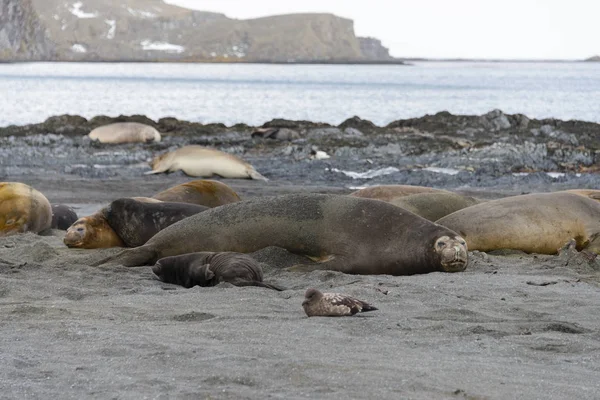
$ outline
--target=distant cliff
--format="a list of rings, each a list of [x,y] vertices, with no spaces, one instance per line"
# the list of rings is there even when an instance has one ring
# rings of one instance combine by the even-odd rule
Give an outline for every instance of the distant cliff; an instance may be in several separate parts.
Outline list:
[[[64,61],[193,61],[216,62],[220,61],[239,62],[391,62],[395,60],[377,39],[355,37],[353,21],[328,14],[292,14],[245,20],[230,19],[223,14],[191,10],[167,4],[160,0],[1,0],[23,11],[17,15],[12,12],[12,25],[3,28],[4,36],[0,35],[0,60],[12,60],[14,52],[2,52],[7,48],[18,48],[45,50],[37,54],[25,52],[23,58],[33,60],[43,57]],[[4,37],[14,37],[19,36],[18,44],[6,45]],[[18,34],[25,26],[27,35]],[[48,52],[52,45],[55,53]]]
[[[43,60],[52,58],[54,55],[54,45],[46,36],[46,32],[37,15],[30,0],[1,0],[0,9],[0,61],[11,60]]]

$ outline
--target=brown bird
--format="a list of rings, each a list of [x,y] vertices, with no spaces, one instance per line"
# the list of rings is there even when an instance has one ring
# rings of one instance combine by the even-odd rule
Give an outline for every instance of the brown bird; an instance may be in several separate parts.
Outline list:
[[[312,288],[306,291],[305,295],[305,299],[302,303],[303,308],[308,317],[317,316],[350,316],[360,312],[364,312],[377,310],[377,308],[365,302],[349,296],[337,293],[323,293],[316,289]]]

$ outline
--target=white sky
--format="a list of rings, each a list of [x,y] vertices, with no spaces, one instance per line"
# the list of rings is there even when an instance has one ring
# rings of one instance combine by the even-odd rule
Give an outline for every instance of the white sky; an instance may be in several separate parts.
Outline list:
[[[392,55],[398,57],[517,59],[583,59],[600,53],[600,0],[302,0],[298,1],[284,0],[164,0],[165,2],[199,10],[221,12],[232,18],[245,19],[280,14],[304,12],[327,12],[355,20],[355,33],[359,36],[371,36],[381,39]]]

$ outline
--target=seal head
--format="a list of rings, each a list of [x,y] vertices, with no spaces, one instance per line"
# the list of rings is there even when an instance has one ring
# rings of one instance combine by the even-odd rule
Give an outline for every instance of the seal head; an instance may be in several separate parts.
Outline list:
[[[444,272],[459,272],[465,270],[467,266],[468,257],[468,253],[466,241],[462,237],[458,236],[451,237],[449,236],[443,236],[434,241],[434,251],[440,259],[440,264]]]

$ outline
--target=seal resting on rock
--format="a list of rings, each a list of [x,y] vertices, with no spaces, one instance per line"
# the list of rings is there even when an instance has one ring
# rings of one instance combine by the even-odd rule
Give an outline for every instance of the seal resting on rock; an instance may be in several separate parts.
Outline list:
[[[213,175],[218,175],[224,178],[243,178],[263,180],[268,180],[254,169],[254,167],[231,154],[217,150],[197,145],[188,145],[173,151],[165,153],[154,158],[150,164],[152,171],[146,172],[146,174],[155,174],[182,170],[186,175],[196,177],[209,177]]]
[[[161,136],[157,130],[151,126],[145,124],[134,122],[118,122],[94,128],[88,135],[90,139],[98,141],[102,143],[110,143],[114,144],[127,143],[137,143],[160,142]]]
[[[18,182],[0,182],[0,237],[21,233],[28,232],[38,233],[50,228],[52,223],[52,210],[51,205],[47,198],[40,192],[28,185]]]
[[[470,196],[464,196],[456,193],[432,192],[425,192],[396,198],[389,201],[392,204],[414,213],[430,221],[436,221],[441,218],[454,212],[482,202]]]
[[[351,196],[365,198],[375,199],[389,202],[390,201],[402,197],[422,193],[452,193],[450,191],[421,186],[405,185],[379,185],[358,190],[349,194]]]
[[[172,187],[153,196],[154,199],[169,202],[178,202],[202,205],[211,208],[235,202],[240,201],[240,198],[236,192],[227,185],[221,182],[213,180],[195,180]]]
[[[134,247],[141,246],[157,233],[176,222],[195,214],[208,210],[210,208],[204,206],[193,204],[173,202],[160,202],[156,203],[148,202],[142,202],[129,198],[121,198],[110,203],[105,209],[103,214],[108,224],[127,247]]]
[[[501,249],[509,249],[520,250],[528,253],[555,254],[571,239],[575,239],[577,251],[583,249],[596,253],[600,253],[600,202],[579,194],[566,192],[556,192],[552,193],[537,193],[507,197],[475,205],[455,212],[438,220],[437,224],[445,226],[460,234],[467,242],[469,250],[489,251]]]
[[[161,281],[180,285],[189,288],[196,285],[205,287],[214,286],[222,282],[228,282],[237,286],[256,286],[268,288],[280,291],[284,289],[263,282],[263,276],[262,269],[257,261],[247,254],[232,252],[197,252],[175,256],[162,258],[153,266],[152,271]]]
[[[77,214],[74,209],[69,206],[62,204],[51,204],[52,216],[51,229],[67,230],[78,218]]]
[[[302,303],[303,309],[308,317],[319,316],[350,316],[358,313],[378,310],[377,308],[363,301],[357,299],[353,297],[337,293],[323,293],[316,289],[311,288],[306,291],[305,295],[305,299]]]
[[[281,196],[255,198],[214,208],[180,221],[161,231],[141,247],[126,250],[95,264],[114,263],[129,266],[152,265],[159,258],[201,251],[250,253],[270,246],[276,246],[321,262],[313,265],[303,264],[291,267],[296,270],[333,270],[354,274],[377,274],[406,275],[436,271],[455,272],[465,270],[467,263],[467,250],[465,241],[453,231],[385,202],[340,195],[310,194],[294,194]]]

